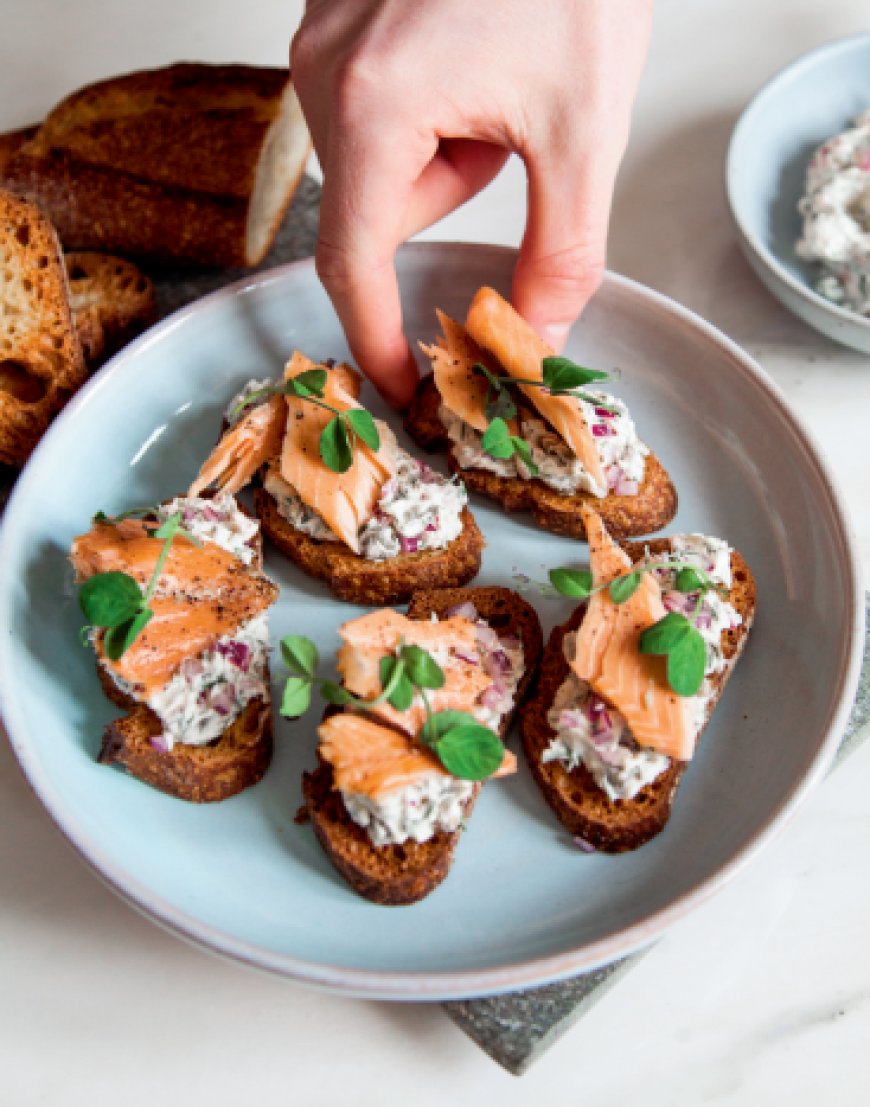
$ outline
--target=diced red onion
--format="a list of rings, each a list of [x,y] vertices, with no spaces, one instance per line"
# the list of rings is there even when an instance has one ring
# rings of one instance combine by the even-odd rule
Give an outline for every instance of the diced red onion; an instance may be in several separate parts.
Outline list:
[[[606,419],[611,419],[616,418],[616,413],[601,407],[595,407],[594,410],[596,416]]]
[[[615,428],[608,424],[596,423],[592,425],[592,433],[594,437],[601,437],[616,436],[617,432]]]
[[[870,171],[870,147],[864,153],[858,164],[858,168],[865,171]]]
[[[400,536],[400,548],[403,553],[413,553],[417,552],[419,545],[419,537],[410,537]]]
[[[486,653],[484,657],[484,667],[487,673],[494,678],[497,678],[508,674],[511,670],[511,663],[506,653],[503,650],[499,649],[494,651]]]
[[[200,675],[204,670],[204,663],[198,658],[187,658],[182,662],[181,669],[181,674],[185,680],[189,681]]]
[[[495,681],[480,695],[479,700],[480,704],[489,710],[494,711],[498,710],[502,703],[504,696],[504,687]]]
[[[460,649],[454,649],[454,655],[460,660],[468,664],[477,666],[478,662],[478,658],[474,655],[468,653]]]
[[[601,710],[597,712],[593,724],[593,735],[603,734],[612,731],[613,725],[609,711],[603,705]]]
[[[583,853],[588,854],[597,852],[597,848],[588,841],[580,836],[573,836],[573,844]]]
[[[476,608],[470,601],[465,601],[448,609],[446,613],[447,617],[461,617],[473,622],[477,621],[478,613]]]
[[[243,672],[247,672],[250,666],[251,654],[251,649],[247,644],[234,640],[227,642],[219,642],[216,647],[216,651],[222,656],[226,657],[230,663]]]
[[[501,649],[501,643],[497,635],[493,629],[485,623],[477,622],[476,625],[478,643],[484,649],[488,651],[497,651]]]
[[[222,515],[210,506],[205,506],[202,512],[203,517],[207,520],[213,522],[218,522],[222,521]]]
[[[571,729],[580,730],[585,729],[587,721],[583,714],[579,709],[564,709],[559,715],[558,724],[561,729]]]
[[[228,715],[235,705],[235,696],[231,686],[224,684],[211,694],[210,707],[218,714],[222,716]]]
[[[702,610],[695,619],[695,625],[699,630],[710,629],[712,625],[712,616],[708,611]]]
[[[434,533],[439,529],[437,521],[433,521],[426,525],[425,530],[428,533]]]
[[[639,490],[639,482],[627,476],[621,470],[621,475],[614,485],[613,490],[616,495],[625,496],[630,496],[637,495]]]
[[[149,741],[151,746],[160,753],[167,753],[169,748],[162,735],[157,736],[150,736]]]

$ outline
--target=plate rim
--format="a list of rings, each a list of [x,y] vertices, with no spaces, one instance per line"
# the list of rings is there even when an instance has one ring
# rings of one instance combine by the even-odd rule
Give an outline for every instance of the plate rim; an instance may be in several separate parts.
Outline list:
[[[726,200],[731,219],[743,245],[770,276],[784,284],[809,307],[829,316],[834,320],[865,333],[865,340],[870,342],[870,317],[860,315],[827,300],[811,287],[795,278],[778,258],[748,227],[735,197],[735,183],[740,174],[738,162],[738,148],[750,126],[754,114],[782,82],[792,77],[803,69],[810,69],[823,56],[849,50],[863,45],[870,51],[870,31],[860,32],[824,43],[800,55],[772,75],[756,92],[740,114],[731,132],[726,152],[724,169]]]
[[[830,509],[837,522],[851,623],[829,715],[813,763],[800,782],[769,815],[754,838],[688,892],[629,926],[578,948],[499,966],[479,969],[413,971],[357,968],[312,961],[274,951],[231,935],[171,905],[100,853],[100,843],[77,831],[74,818],[64,816],[62,799],[42,775],[37,759],[18,736],[26,733],[5,690],[4,674],[14,646],[11,635],[0,635],[0,710],[15,757],[27,781],[53,823],[92,872],[137,911],[169,931],[218,956],[333,993],[372,999],[416,1001],[460,999],[537,986],[595,969],[641,949],[720,890],[780,832],[824,774],[834,756],[847,721],[859,677],[864,635],[864,606],[861,563],[854,531],[838,483],[804,422],[757,362],[721,331],[679,303],[627,277],[607,271],[605,284],[652,304],[674,324],[700,333],[728,356],[731,362],[771,399],[809,457],[826,492]],[[69,403],[32,455],[38,459],[48,438],[72,419],[91,394],[104,386],[118,367],[183,323],[189,316],[210,310],[217,304],[284,278],[286,273],[314,269],[313,258],[304,258],[240,279],[177,310],[110,359]],[[0,524],[0,564],[7,564],[17,516],[23,509],[35,467],[28,463],[17,481]],[[435,255],[451,251],[490,254],[502,260],[518,256],[515,248],[484,243],[428,241],[404,244],[400,254]],[[0,627],[8,626],[9,589],[0,589]]]

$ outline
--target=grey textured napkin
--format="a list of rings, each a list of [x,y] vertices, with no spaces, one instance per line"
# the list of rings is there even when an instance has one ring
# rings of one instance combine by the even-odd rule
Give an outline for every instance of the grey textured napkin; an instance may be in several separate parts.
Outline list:
[[[444,1003],[443,1007],[452,1020],[498,1063],[513,1074],[520,1074],[627,973],[643,951],[604,967],[555,984],[494,997]],[[312,255],[316,241],[320,188],[311,178],[304,177],[271,252],[257,270],[245,270],[149,272],[155,283],[159,316],[163,316],[192,301],[251,273]],[[865,650],[864,665],[857,699],[838,756],[838,764],[866,735],[861,732],[870,719],[870,643]],[[16,474],[0,465],[0,512]]]

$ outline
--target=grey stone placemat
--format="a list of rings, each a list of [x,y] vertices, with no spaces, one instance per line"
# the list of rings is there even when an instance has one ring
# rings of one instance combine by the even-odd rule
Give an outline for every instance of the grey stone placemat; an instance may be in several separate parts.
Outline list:
[[[561,982],[493,997],[443,1003],[449,1017],[486,1052],[509,1072],[519,1076],[591,1008],[651,947],[647,948],[604,967]],[[842,763],[870,734],[870,630],[868,630],[858,691],[832,770]],[[866,599],[867,624],[870,629],[870,592]]]

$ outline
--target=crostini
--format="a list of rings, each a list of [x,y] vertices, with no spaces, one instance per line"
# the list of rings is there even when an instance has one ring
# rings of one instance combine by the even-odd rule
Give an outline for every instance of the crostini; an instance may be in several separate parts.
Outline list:
[[[255,480],[254,506],[266,535],[283,554],[310,575],[325,581],[337,599],[360,604],[381,605],[405,602],[416,589],[427,586],[457,586],[468,582],[478,573],[485,541],[467,505],[466,487],[456,478],[445,478],[400,448],[386,423],[374,419],[359,405],[360,376],[347,365],[315,365],[297,351],[287,364],[283,383],[252,380],[228,407],[225,433],[190,488],[193,495],[211,486],[235,492]]]
[[[515,771],[516,758],[500,744],[518,707],[528,693],[542,652],[542,634],[535,611],[518,595],[499,587],[425,590],[414,594],[406,616],[391,610],[376,611],[344,624],[337,668],[342,678],[341,695],[330,696],[345,706],[330,708],[318,730],[318,769],[303,775],[304,817],[310,820],[319,842],[336,869],[360,895],[384,905],[410,905],[432,892],[444,879],[484,779]],[[397,665],[407,663],[407,670],[397,675]],[[409,681],[402,693],[401,680]]]
[[[617,538],[646,534],[659,530],[675,516],[678,494],[660,461],[640,439],[624,401],[592,385],[608,376],[558,357],[494,289],[482,288],[474,296],[464,326],[437,312],[443,335],[432,345],[420,345],[432,362],[433,372],[422,379],[406,415],[405,429],[424,450],[447,451],[450,468],[460,474],[468,489],[495,500],[506,512],[531,511],[538,526],[557,534],[584,537],[580,505],[591,503]]]
[[[660,832],[668,821],[676,788],[745,645],[755,615],[756,593],[752,573],[741,555],[719,539],[693,533],[620,546],[609,535],[599,514],[584,506],[584,523],[589,536],[591,573],[558,570],[550,576],[561,591],[586,596],[567,622],[554,630],[546,646],[536,693],[523,709],[521,725],[524,752],[533,775],[550,807],[583,849],[617,853],[636,848]]]
[[[212,498],[180,497],[147,511],[111,518],[98,514],[90,530],[74,539],[70,554],[80,588],[79,599],[88,622],[83,635],[96,651],[98,672],[105,695],[128,713],[105,727],[99,761],[120,766],[132,775],[175,797],[199,803],[223,800],[256,783],[266,771],[272,755],[272,717],[268,663],[270,644],[266,611],[278,599],[278,587],[261,572],[262,556],[259,523],[241,510],[232,495],[224,493]]]

